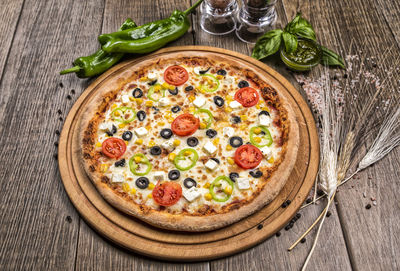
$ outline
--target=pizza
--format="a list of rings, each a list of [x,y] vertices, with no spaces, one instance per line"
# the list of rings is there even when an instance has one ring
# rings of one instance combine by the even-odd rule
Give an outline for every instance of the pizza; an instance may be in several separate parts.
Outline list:
[[[273,200],[283,187],[295,164],[299,142],[298,125],[292,109],[284,96],[271,86],[268,78],[262,72],[251,67],[247,67],[231,58],[225,58],[213,53],[195,53],[188,52],[155,57],[130,66],[110,77],[105,83],[100,85],[86,107],[81,123],[81,160],[87,174],[105,200],[117,208],[156,227],[179,231],[208,231],[226,226],[252,214]]]

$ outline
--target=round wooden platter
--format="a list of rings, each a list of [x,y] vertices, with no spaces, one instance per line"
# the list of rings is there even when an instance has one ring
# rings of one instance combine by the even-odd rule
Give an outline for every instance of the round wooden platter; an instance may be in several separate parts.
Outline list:
[[[298,92],[284,77],[268,66],[248,56],[235,52],[218,48],[202,46],[182,46],[163,49],[150,55],[124,62],[112,68],[97,79],[87,88],[74,105],[68,115],[61,134],[59,145],[59,166],[62,179],[67,193],[82,217],[97,231],[120,246],[144,255],[161,259],[180,261],[196,261],[213,259],[233,254],[251,247],[263,241],[287,224],[300,207],[312,187],[318,170],[319,160],[319,144],[314,119],[306,103]],[[115,209],[104,200],[88,178],[79,162],[80,148],[78,125],[86,104],[92,99],[98,89],[112,78],[138,62],[168,54],[182,53],[187,51],[217,54],[228,59],[232,59],[265,75],[269,83],[282,95],[286,97],[295,112],[300,131],[300,145],[296,164],[285,186],[276,199],[256,213],[232,225],[218,230],[201,233],[173,232],[153,227],[139,220],[125,214]],[[292,202],[286,209],[281,207],[282,203],[288,199]]]

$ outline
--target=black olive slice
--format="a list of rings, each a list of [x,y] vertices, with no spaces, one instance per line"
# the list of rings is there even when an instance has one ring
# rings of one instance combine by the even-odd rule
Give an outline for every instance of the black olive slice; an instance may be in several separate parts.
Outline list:
[[[112,125],[112,130],[110,131],[107,130],[106,133],[108,136],[113,136],[117,131],[117,127],[114,125]]]
[[[124,167],[125,163],[125,159],[121,159],[121,160],[115,162],[115,166],[118,167]]]
[[[137,117],[139,121],[143,121],[146,117],[146,112],[142,110],[141,110],[137,112]]]
[[[154,80],[148,83],[148,85],[152,86],[156,84],[157,83],[157,79]]]
[[[149,185],[149,179],[146,177],[138,177],[140,178],[136,179],[135,183],[138,188],[142,189],[146,189]]]
[[[220,160],[216,158],[209,158],[212,160],[219,164],[220,164]]]
[[[180,171],[178,170],[171,170],[170,172],[169,170],[168,177],[171,180],[176,180],[180,178]]]
[[[243,80],[242,80],[238,83],[238,87],[241,88],[248,87],[249,85],[249,83],[247,81]]]
[[[241,118],[238,116],[234,116],[231,118],[231,122],[234,124],[237,124],[241,122]]]
[[[262,115],[270,116],[269,112],[264,110],[263,110],[258,114],[259,116]]]
[[[260,178],[263,174],[260,170],[256,170],[254,171],[250,171],[250,175],[254,178]]]
[[[231,137],[229,140],[229,142],[231,146],[236,148],[241,146],[242,144],[243,146],[243,141],[241,137],[233,136],[235,137]]]
[[[185,91],[191,91],[195,88],[191,85],[190,85],[186,87],[185,86]]]
[[[195,180],[191,178],[186,178],[184,181],[184,186],[189,189],[192,187],[198,186],[197,185],[197,184]]]
[[[222,97],[218,96],[214,96],[213,99],[214,103],[219,107],[222,107],[224,104],[224,99]]]
[[[221,69],[217,71],[217,74],[220,75],[224,76],[228,73],[223,69]]]
[[[131,140],[133,135],[131,131],[125,131],[122,135],[122,139],[126,141],[127,141]]]
[[[174,113],[176,113],[180,111],[181,110],[180,106],[175,106],[171,108],[171,111]]]
[[[173,90],[169,89],[168,90],[171,95],[177,95],[178,93],[178,89],[176,86]]]
[[[143,91],[139,88],[135,88],[132,93],[132,96],[135,98],[139,98],[143,96]]]
[[[235,172],[231,172],[229,175],[229,178],[234,182],[236,182],[236,179],[239,178],[239,174]]]
[[[187,145],[191,146],[189,147],[194,147],[198,145],[199,141],[196,137],[190,137],[188,138],[187,139]]]
[[[168,128],[165,128],[160,131],[160,136],[165,139],[167,139],[171,138],[173,134],[172,130]]]
[[[209,129],[206,131],[206,135],[210,138],[212,138],[216,136],[217,135],[217,131],[213,129]]]
[[[202,75],[207,73],[211,68],[210,66],[209,68],[205,70],[199,71],[199,74],[203,74]]]
[[[153,146],[150,150],[150,154],[153,155],[160,155],[162,151],[160,147],[158,146]]]

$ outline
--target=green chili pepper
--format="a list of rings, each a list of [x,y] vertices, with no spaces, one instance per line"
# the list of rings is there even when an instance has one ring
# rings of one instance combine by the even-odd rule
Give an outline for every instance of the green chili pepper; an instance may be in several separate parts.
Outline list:
[[[160,86],[161,88],[162,93],[162,97],[165,97],[165,90],[166,92],[165,88],[162,88],[160,84],[156,84],[152,86],[151,86],[148,92],[147,97],[151,100],[155,102],[158,102],[161,97],[160,97],[157,99],[153,97],[154,92],[155,93],[154,89],[156,86]]]
[[[119,31],[113,33],[100,35],[98,39],[102,45],[102,49],[106,52],[133,53],[143,54],[154,51],[164,46],[168,43],[177,39],[187,32],[190,26],[190,23],[187,17],[203,0],[199,0],[190,8],[183,12],[181,11],[175,10],[169,18],[149,23],[138,27],[134,29]]]
[[[231,196],[231,194],[226,194],[224,190],[225,197],[221,198],[217,197],[217,196],[214,191],[214,187],[220,187],[221,185],[221,180],[226,181],[231,187],[233,192],[234,186],[234,185],[230,178],[229,178],[226,176],[219,176],[212,182],[209,188],[209,191],[212,196],[212,198],[216,201],[220,202],[224,202],[228,200]]]
[[[213,121],[213,116],[210,110],[201,108],[197,110],[196,110],[194,114],[197,115],[199,115],[201,113],[206,113],[208,115],[208,119],[206,120],[207,124],[206,129],[208,129],[211,125]]]
[[[143,176],[148,174],[152,168],[152,166],[148,159],[145,155],[141,153],[137,153],[132,156],[129,161],[129,167],[131,172],[135,175],[139,176]],[[138,169],[139,165],[139,163],[146,165],[146,171],[142,172],[137,172],[136,170]],[[135,157],[140,157],[141,159],[141,160],[138,164],[135,160]]]
[[[255,126],[250,129],[250,142],[255,146],[260,148],[266,146],[270,146],[273,142],[273,140],[269,130],[264,126]],[[267,141],[266,144],[262,144],[258,143],[254,140],[254,131],[256,128],[260,128],[264,133],[264,135],[261,135],[261,138],[265,139]]]
[[[113,120],[123,123],[129,123],[135,119],[136,115],[136,111],[135,111],[130,107],[117,107],[119,108],[115,108],[111,113],[111,116]],[[130,110],[132,115],[130,118],[126,119],[125,116],[127,113],[128,115]],[[120,116],[115,116],[116,111],[117,112],[119,112]]]
[[[191,148],[186,148],[182,150],[181,150],[175,158],[174,161],[176,168],[182,171],[185,171],[190,169],[194,167],[199,158],[198,154],[196,150]],[[184,167],[180,165],[180,161],[185,160],[186,155],[184,154],[187,152],[189,152],[193,155],[188,158],[191,162],[191,164],[186,167]]]
[[[215,92],[219,87],[220,83],[219,81],[214,75],[210,74],[204,74],[199,76],[202,76],[211,78],[212,81],[214,81],[215,87],[211,88],[210,88],[207,84],[203,85],[202,84],[198,87],[205,92]]]
[[[91,55],[77,58],[73,63],[74,67],[64,70],[60,72],[61,75],[70,73],[75,72],[79,78],[91,77],[102,73],[111,67],[119,61],[123,57],[124,53],[107,53],[100,48],[97,52]],[[137,26],[135,22],[134,23],[132,19],[128,18],[121,26],[119,30],[124,30],[136,28]]]

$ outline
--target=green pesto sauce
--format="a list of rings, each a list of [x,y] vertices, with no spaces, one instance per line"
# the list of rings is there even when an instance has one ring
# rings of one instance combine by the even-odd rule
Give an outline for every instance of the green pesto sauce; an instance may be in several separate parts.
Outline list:
[[[290,54],[286,52],[288,58],[292,61],[298,63],[298,64],[307,65],[312,64],[319,60],[319,52],[317,47],[311,41],[305,40],[300,40],[299,38],[298,42],[298,46],[296,51]]]

